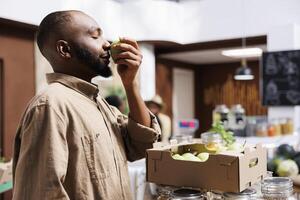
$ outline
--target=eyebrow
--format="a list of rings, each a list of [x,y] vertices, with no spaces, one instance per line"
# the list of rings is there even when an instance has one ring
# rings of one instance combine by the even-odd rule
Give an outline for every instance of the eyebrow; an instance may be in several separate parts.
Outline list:
[[[90,33],[92,33],[96,31],[98,32],[99,36],[102,35],[102,29],[98,27],[91,27],[89,30]]]

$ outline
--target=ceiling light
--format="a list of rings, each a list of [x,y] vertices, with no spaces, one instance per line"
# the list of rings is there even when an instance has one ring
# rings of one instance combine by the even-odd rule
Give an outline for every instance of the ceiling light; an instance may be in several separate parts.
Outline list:
[[[262,54],[263,50],[260,48],[239,48],[241,49],[236,49],[224,50],[222,51],[222,55],[230,57],[239,58],[245,58],[256,57],[260,57]]]
[[[246,63],[246,60],[244,59],[243,58],[241,67],[237,68],[235,72],[234,79],[237,80],[253,80],[254,78],[254,76],[252,72],[251,68],[248,67]]]

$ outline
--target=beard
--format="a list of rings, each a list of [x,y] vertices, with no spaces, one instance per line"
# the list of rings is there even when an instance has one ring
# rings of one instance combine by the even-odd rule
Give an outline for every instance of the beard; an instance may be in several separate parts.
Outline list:
[[[75,54],[79,61],[86,65],[98,75],[99,75],[106,78],[112,76],[112,72],[110,68],[109,66],[108,68],[108,64],[104,64],[106,63],[98,56],[93,55],[88,49],[83,48],[80,46],[76,44],[73,44]]]

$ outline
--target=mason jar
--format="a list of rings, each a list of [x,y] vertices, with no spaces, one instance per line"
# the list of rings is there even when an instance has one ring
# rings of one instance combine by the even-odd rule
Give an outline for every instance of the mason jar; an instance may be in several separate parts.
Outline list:
[[[291,179],[286,177],[268,177],[270,178],[265,178],[262,183],[261,191],[262,193],[263,199],[268,200],[296,200],[296,199],[293,195],[293,183]]]
[[[210,132],[206,132],[201,134],[202,143],[206,145],[204,146],[209,150],[213,151],[217,151],[223,148],[224,146],[224,141],[219,133]]]
[[[211,191],[207,192],[207,200],[223,200],[224,198],[223,197],[223,193],[220,191]]]
[[[223,194],[224,200],[257,200],[258,198],[256,190],[252,188],[249,188],[239,193],[235,193],[229,192]]]
[[[175,200],[205,200],[206,198],[204,193],[198,190],[191,189],[187,189],[183,188],[184,189],[178,189],[173,191],[171,195],[172,198],[170,199]]]
[[[171,195],[172,189],[171,187],[158,185],[157,188],[158,197],[157,200],[172,200]]]

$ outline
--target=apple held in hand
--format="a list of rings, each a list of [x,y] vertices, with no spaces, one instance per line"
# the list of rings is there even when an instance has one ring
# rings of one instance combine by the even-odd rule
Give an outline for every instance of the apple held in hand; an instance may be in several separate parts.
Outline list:
[[[201,152],[203,153],[199,153],[197,156],[200,160],[200,162],[206,162],[209,158],[209,153],[205,152]]]
[[[115,63],[116,60],[116,56],[122,52],[122,51],[116,48],[116,44],[117,45],[121,43],[120,40],[117,40],[112,43],[111,44],[110,53],[112,58]]]

